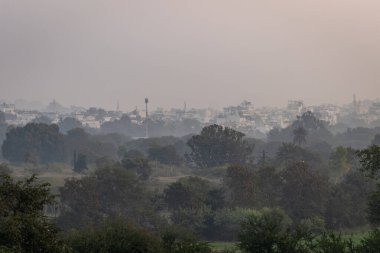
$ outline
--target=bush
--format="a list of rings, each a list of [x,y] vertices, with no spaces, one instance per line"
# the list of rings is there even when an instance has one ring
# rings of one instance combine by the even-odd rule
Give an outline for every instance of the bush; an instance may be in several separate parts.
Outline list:
[[[158,253],[163,252],[159,240],[149,233],[143,230],[140,230],[132,226],[121,221],[113,221],[111,222],[105,222],[102,226],[94,228],[87,228],[73,232],[68,236],[67,241],[75,253],[76,252],[81,253],[106,252],[123,253],[121,252],[142,253]]]
[[[289,218],[285,215],[283,211],[278,209],[264,209],[258,214],[250,215],[242,224],[241,230],[239,234],[239,246],[242,251],[249,253],[281,253],[290,252],[294,253],[299,252],[307,252],[308,242],[311,242],[311,238],[309,234],[294,226]]]
[[[172,228],[167,230],[162,234],[161,239],[162,245],[165,253],[210,253],[212,252],[211,248],[208,243],[202,242],[197,239],[195,235],[190,232],[176,229]]]
[[[344,239],[339,233],[338,235],[331,232],[329,233],[324,233],[321,237],[317,239],[316,246],[316,250],[313,252],[320,253],[353,253],[357,252],[355,247],[351,238],[347,239]]]
[[[258,211],[251,209],[235,208],[231,209],[222,209],[216,212],[213,218],[213,223],[211,228],[210,228],[213,232],[214,239],[224,241],[232,241],[237,240],[237,235],[239,232],[241,223],[247,219],[251,215],[258,214]]]
[[[376,229],[377,230],[374,230],[366,237],[361,241],[360,252],[371,253],[375,253],[380,252],[380,230]]]

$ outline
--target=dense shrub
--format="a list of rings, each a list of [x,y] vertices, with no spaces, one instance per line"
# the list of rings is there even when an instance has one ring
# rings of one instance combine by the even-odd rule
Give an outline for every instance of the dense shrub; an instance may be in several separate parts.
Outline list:
[[[121,253],[125,252],[138,253],[158,253],[163,252],[159,240],[147,231],[138,229],[121,221],[109,221],[111,222],[106,222],[102,225],[98,227],[91,227],[72,232],[67,239],[68,245],[72,248],[73,252],[84,253],[101,253],[106,252]]]

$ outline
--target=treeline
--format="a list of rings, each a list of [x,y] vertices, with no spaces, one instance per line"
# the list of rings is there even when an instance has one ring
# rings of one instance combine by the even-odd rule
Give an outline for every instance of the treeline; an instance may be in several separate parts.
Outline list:
[[[11,215],[27,215],[29,209],[17,203],[26,200],[29,206],[37,209],[33,216],[45,222],[40,231],[61,229],[55,233],[54,244],[76,252],[210,252],[212,248],[200,241],[239,241],[238,248],[245,252],[379,252],[379,232],[375,229],[359,243],[354,243],[345,237],[339,236],[339,231],[375,228],[380,224],[380,189],[379,182],[380,160],[379,135],[374,129],[363,150],[347,146],[331,146],[330,139],[339,138],[330,135],[323,122],[315,118],[313,114],[307,113],[294,122],[292,128],[277,132],[279,137],[286,132],[292,136],[288,141],[263,141],[247,138],[241,133],[232,129],[216,125],[204,127],[199,134],[182,137],[165,137],[133,140],[118,134],[91,135],[78,127],[62,134],[56,125],[32,124],[10,130],[3,145],[3,154],[9,161],[38,163],[59,162],[71,163],[79,176],[67,179],[63,186],[59,188],[57,202],[53,202],[46,185],[37,183],[34,178],[21,182],[15,182],[8,176],[3,177],[1,184],[4,190],[0,199],[2,205],[10,208],[3,213],[3,229],[18,238],[31,233],[23,224],[33,217],[18,217],[12,222]],[[160,173],[161,168],[181,172],[178,177],[163,177]],[[5,239],[2,246],[16,245],[17,239]],[[44,219],[44,214],[51,216],[50,221]],[[6,230],[7,226],[21,230]],[[22,198],[24,189],[29,193]],[[141,250],[129,248],[142,246]],[[40,204],[32,204],[35,198]],[[8,174],[10,169],[2,168]],[[16,247],[30,247],[30,244]]]
[[[161,200],[143,186],[144,182],[137,179],[135,174],[118,168],[104,168],[91,175],[78,180],[69,180],[61,190],[61,205],[65,206],[58,220],[55,215],[50,218],[46,216],[46,208],[56,210],[55,196],[50,193],[49,184],[39,182],[35,176],[17,182],[9,176],[9,170],[2,165],[0,172],[0,252],[44,252],[57,253],[90,252],[195,253],[209,253],[214,252],[210,244],[202,241],[192,229],[196,227],[189,218],[198,212],[203,204],[215,211],[223,206],[217,190],[198,178],[191,177],[172,184],[166,189]],[[319,220],[307,219],[298,220],[292,218],[279,208],[250,209],[246,208],[231,208],[229,212],[218,217],[218,227],[209,227],[211,233],[220,237],[233,236],[236,246],[222,252],[273,253],[299,252],[320,253],[328,252],[341,253],[355,253],[380,252],[380,230],[374,229],[356,243],[352,238],[325,230]],[[360,153],[363,168],[370,176],[377,177],[379,165],[372,154],[380,155],[380,150],[367,149]],[[165,222],[162,202],[166,203],[165,207],[171,211],[173,225]],[[374,209],[377,216],[379,215],[378,209]],[[191,186],[193,193],[187,191]],[[226,221],[231,223],[226,227]],[[201,229],[208,229],[203,225]],[[60,225],[61,229],[56,224]]]

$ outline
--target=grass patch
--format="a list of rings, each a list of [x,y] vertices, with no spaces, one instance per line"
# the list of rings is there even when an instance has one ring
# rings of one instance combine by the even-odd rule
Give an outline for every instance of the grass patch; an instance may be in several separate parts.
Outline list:
[[[210,245],[216,253],[217,252],[222,252],[223,250],[232,249],[237,249],[236,244],[236,242],[222,242],[219,241],[215,242],[211,242]],[[240,251],[236,251],[234,252],[238,252]]]

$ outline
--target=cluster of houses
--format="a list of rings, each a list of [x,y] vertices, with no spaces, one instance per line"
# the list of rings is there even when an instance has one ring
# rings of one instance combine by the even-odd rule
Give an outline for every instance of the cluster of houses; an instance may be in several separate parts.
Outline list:
[[[314,113],[319,119],[324,121],[331,125],[335,125],[339,123],[349,123],[356,120],[365,124],[380,123],[380,101],[367,101],[357,102],[355,96],[353,102],[347,105],[341,106],[330,104],[326,104],[314,106],[306,106],[302,100],[296,100],[288,101],[286,108],[255,107],[250,101],[244,101],[236,106],[229,106],[219,110],[209,108],[201,109],[186,109],[186,107],[179,109],[172,109],[166,110],[162,108],[149,112],[149,119],[153,121],[182,121],[187,119],[199,121],[202,125],[213,124],[218,124],[235,128],[253,136],[267,133],[274,128],[284,128],[288,126],[300,115],[305,112],[310,111]],[[146,110],[140,110],[136,108],[128,112],[123,112],[118,109],[114,111],[107,111],[103,109],[95,108],[86,109],[78,107],[65,108],[55,101],[53,101],[43,110],[38,111],[34,110],[23,110],[19,109],[13,104],[4,103],[0,104],[0,112],[5,113],[7,125],[24,125],[42,118],[48,119],[52,123],[58,123],[62,120],[68,117],[74,118],[82,123],[83,126],[96,129],[99,129],[103,123],[119,120],[124,116],[128,116],[131,121],[136,124],[143,124],[146,117]]]

